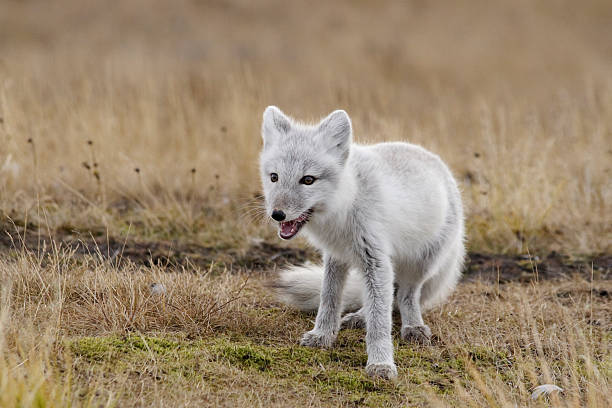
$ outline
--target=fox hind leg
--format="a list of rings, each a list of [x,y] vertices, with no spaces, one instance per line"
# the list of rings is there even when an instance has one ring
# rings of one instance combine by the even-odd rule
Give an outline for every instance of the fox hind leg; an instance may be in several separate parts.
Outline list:
[[[422,263],[413,264],[407,263],[399,271],[397,279],[398,285],[397,302],[402,318],[401,338],[407,341],[423,343],[430,343],[431,329],[423,322],[422,311],[431,308],[445,299],[454,288],[460,276],[465,252],[463,244],[459,237],[453,244],[444,246]]]
[[[421,295],[424,283],[427,279],[431,265],[418,262],[413,262],[407,261],[398,264],[396,271],[396,280],[398,287],[396,298],[397,306],[400,312],[402,324],[401,333],[401,338],[406,341],[428,344],[431,336],[431,330],[424,322],[422,317],[421,302]]]
[[[361,308],[355,312],[345,314],[341,320],[341,328],[346,329],[357,329],[366,327],[365,317],[365,313],[363,308]]]
[[[420,303],[420,299],[422,284],[412,285],[405,284],[399,287],[397,297],[397,301],[401,316],[402,323],[401,334],[401,338],[406,341],[426,344],[430,342],[431,334],[431,330],[423,321]]]

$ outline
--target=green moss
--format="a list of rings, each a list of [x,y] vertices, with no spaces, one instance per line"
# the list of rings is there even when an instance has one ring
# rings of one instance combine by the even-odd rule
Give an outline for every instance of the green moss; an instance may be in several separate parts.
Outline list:
[[[331,400],[342,395],[342,401],[356,405],[383,406],[402,401],[418,401],[421,397],[423,386],[442,395],[453,393],[455,381],[465,382],[469,380],[465,367],[468,360],[485,370],[495,370],[504,375],[504,369],[512,367],[512,358],[506,350],[495,350],[482,346],[440,351],[434,347],[413,347],[404,344],[396,346],[396,359],[400,373],[400,384],[372,379],[365,374],[367,356],[361,334],[348,331],[341,334],[337,347],[330,350],[314,349],[296,345],[270,344],[267,339],[263,344],[242,335],[223,336],[212,339],[192,341],[183,339],[136,335],[80,338],[71,342],[70,347],[73,353],[93,365],[105,370],[114,370],[133,375],[150,375],[154,371],[155,379],[159,381],[191,379],[205,384],[211,389],[215,389],[230,381],[236,370],[240,370],[242,376],[266,383],[273,383],[280,387],[307,389]]]
[[[468,355],[475,363],[493,364],[497,366],[510,364],[509,355],[507,351],[503,350],[495,350],[482,346],[474,346],[468,351]]]
[[[325,370],[311,377],[317,387],[328,390],[341,388],[352,393],[387,391],[391,389],[392,385],[386,381],[376,381],[366,376],[365,372],[354,370],[350,371],[340,370]]]
[[[217,339],[211,347],[217,362],[225,362],[240,369],[260,373],[271,379],[289,384],[298,384],[312,389],[321,395],[344,395],[349,397],[352,401],[371,406],[380,406],[380,401],[386,401],[391,397],[399,395],[400,391],[392,382],[374,380],[366,376],[364,369],[367,359],[365,352],[361,346],[357,350],[353,347],[341,347],[330,350],[314,349],[295,345],[289,346],[267,346],[254,344],[245,339]]]
[[[84,337],[86,338],[81,338],[74,341],[70,344],[70,348],[75,355],[82,357],[89,361],[103,361],[112,358],[117,351],[121,344],[120,342],[114,343],[118,340],[116,338],[100,337]]]
[[[232,364],[245,368],[254,368],[260,371],[266,371],[271,365],[273,361],[266,349],[262,346],[257,347],[250,344],[240,345],[224,342],[213,347],[214,349],[220,357],[224,358]]]
[[[275,353],[278,359],[284,361],[309,365],[313,365],[329,363],[331,356],[323,350],[296,346],[294,347],[287,347],[279,348]]]
[[[87,337],[74,340],[70,344],[70,348],[74,355],[81,357],[91,364],[94,369],[105,371],[121,372],[141,376],[151,372],[151,367],[155,367],[155,378],[164,378],[168,379],[177,378],[202,378],[202,370],[200,371],[202,343],[179,341],[156,337],[131,335],[129,336]]]
[[[71,342],[70,347],[74,354],[78,356],[83,357],[90,361],[99,361],[116,359],[120,355],[132,355],[146,353],[151,353],[163,355],[180,348],[179,343],[161,338],[131,335],[123,337],[116,336],[104,337],[86,337],[75,340]]]

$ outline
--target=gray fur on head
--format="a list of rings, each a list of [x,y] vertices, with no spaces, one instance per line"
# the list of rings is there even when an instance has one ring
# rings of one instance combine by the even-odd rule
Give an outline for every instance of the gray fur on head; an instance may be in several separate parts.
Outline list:
[[[279,209],[287,214],[287,219],[294,219],[310,209],[324,210],[332,192],[336,190],[349,156],[352,137],[351,120],[344,110],[336,110],[315,125],[307,125],[293,120],[275,106],[269,106],[263,114],[262,135],[264,146],[260,159],[260,170],[266,201],[266,208],[269,215],[275,209]],[[315,177],[317,181],[312,185],[300,184],[299,180],[308,175]],[[273,173],[278,174],[278,181],[272,183],[269,176]]]
[[[314,146],[320,148],[322,152],[330,153],[339,157],[342,162],[347,160],[352,139],[352,130],[351,121],[347,113],[343,110],[337,110],[333,112],[314,126],[298,123],[283,113],[280,109],[275,106],[268,106],[263,114],[262,135],[265,149],[279,143],[285,143],[292,138],[299,138],[301,143],[304,143],[306,138]]]
[[[264,141],[264,145],[267,146],[280,138],[283,134],[287,134],[291,129],[291,121],[280,109],[275,106],[268,106],[265,110],[263,115],[262,130],[262,137]]]
[[[348,158],[349,151],[352,138],[352,130],[351,121],[347,113],[343,110],[336,110],[320,122],[317,129],[320,137],[326,145],[328,150],[340,156],[343,162]]]

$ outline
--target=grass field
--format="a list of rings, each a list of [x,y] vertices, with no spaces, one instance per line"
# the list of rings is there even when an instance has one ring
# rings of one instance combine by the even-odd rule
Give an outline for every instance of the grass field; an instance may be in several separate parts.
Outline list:
[[[109,3],[98,0],[50,2],[1,0],[0,4],[0,406],[609,406],[612,393],[612,282],[612,6],[606,1],[461,1],[450,4],[425,1],[282,2],[133,0]],[[350,113],[358,143],[405,139],[433,150],[449,164],[460,184],[465,203],[470,255],[464,280],[448,302],[425,317],[436,337],[431,347],[397,344],[398,383],[375,382],[364,376],[365,350],[362,331],[342,331],[337,347],[328,351],[305,349],[295,344],[314,318],[280,306],[264,285],[284,263],[318,259],[304,241],[281,243],[262,213],[257,167],[261,113],[271,103],[290,114],[313,121],[340,107]],[[531,400],[534,386],[555,383],[565,391]]]

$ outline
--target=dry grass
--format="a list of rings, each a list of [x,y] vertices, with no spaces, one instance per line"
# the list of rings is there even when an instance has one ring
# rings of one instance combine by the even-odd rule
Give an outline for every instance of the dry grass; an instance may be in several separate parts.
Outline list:
[[[438,340],[432,347],[396,346],[401,379],[395,384],[371,381],[362,374],[365,357],[362,332],[345,331],[333,351],[307,350],[294,344],[313,318],[280,307],[261,286],[265,276],[189,266],[148,268],[76,254],[51,238],[107,236],[117,239],[189,241],[233,254],[255,242],[275,240],[274,231],[261,220],[257,163],[260,116],[266,105],[275,104],[299,118],[313,120],[341,107],[352,116],[357,141],[408,140],[438,152],[450,165],[461,184],[466,205],[469,246],[474,251],[542,254],[553,250],[573,254],[611,253],[612,245],[612,8],[607,0],[534,2],[528,1],[391,2],[351,1],[294,3],[238,0],[213,2],[145,0],[115,2],[67,0],[61,3],[32,0],[0,2],[0,225],[18,241],[33,232],[30,249],[0,252],[0,406],[399,406],[610,406],[612,305],[610,281],[561,280],[524,284],[463,283],[449,303],[426,316]],[[565,392],[530,401],[532,388],[545,383],[560,385]],[[152,284],[164,285],[165,295],[151,293]]]
[[[203,272],[146,270],[128,264],[120,269],[92,258],[70,261],[61,253],[43,260],[25,252],[11,261],[0,261],[0,280],[3,284],[0,353],[0,406],[176,406],[206,405],[219,406],[395,406],[403,404],[426,406],[448,405],[475,406],[542,406],[530,399],[532,388],[541,384],[556,384],[564,389],[563,394],[539,398],[553,406],[605,406],[609,402],[612,367],[610,340],[612,307],[610,282],[574,280],[493,286],[481,283],[464,283],[446,305],[426,315],[436,339],[432,346],[395,345],[400,377],[396,384],[366,379],[363,369],[366,358],[362,331],[354,330],[343,331],[336,347],[328,352],[295,346],[296,338],[311,325],[312,317],[279,307],[261,285],[261,277],[225,274],[213,276]],[[152,283],[165,286],[165,292],[157,295],[149,290]]]
[[[247,212],[259,187],[257,174],[260,116],[266,104],[276,104],[300,118],[315,119],[334,109],[345,108],[352,115],[357,141],[408,140],[437,151],[451,166],[462,185],[467,208],[470,246],[477,250],[522,252],[528,249],[594,253],[612,250],[612,168],[612,77],[609,70],[612,45],[609,21],[612,10],[603,0],[579,4],[559,0],[553,8],[527,2],[497,3],[478,1],[449,5],[409,2],[383,6],[368,2],[285,6],[275,2],[255,5],[245,1],[214,3],[179,2],[173,7],[136,1],[122,2],[109,9],[103,2],[68,2],[61,8],[37,2],[5,2],[0,5],[0,186],[0,207],[6,215],[59,229],[106,227],[114,236],[126,231],[130,221],[135,225],[131,234],[239,244],[247,237],[270,236]]]

